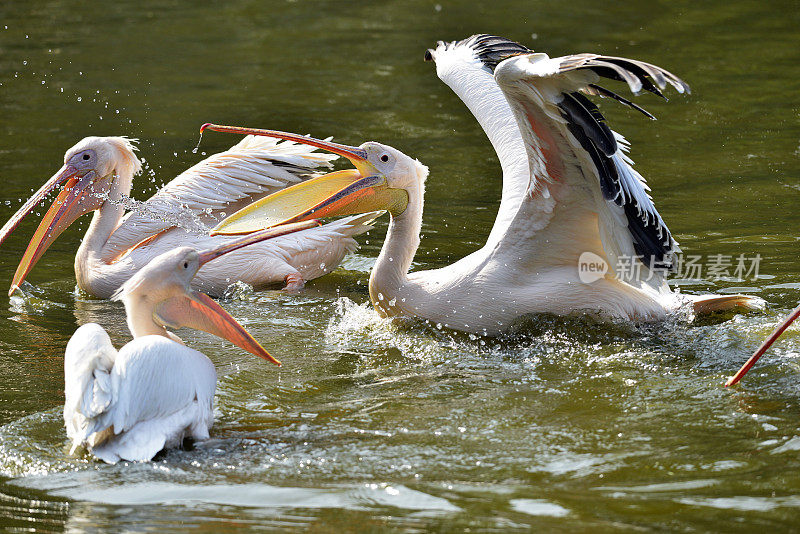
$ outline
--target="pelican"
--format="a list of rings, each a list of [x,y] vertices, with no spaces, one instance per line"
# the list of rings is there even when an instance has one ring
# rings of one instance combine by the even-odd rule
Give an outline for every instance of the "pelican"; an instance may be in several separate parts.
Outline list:
[[[690,301],[696,313],[757,305],[757,301],[742,295],[683,296],[670,291],[665,279],[680,249],[650,198],[645,180],[631,165],[627,140],[607,127],[605,120],[587,94],[611,98],[653,117],[642,108],[598,84],[602,77],[625,82],[634,94],[644,89],[660,96],[668,83],[682,94],[690,89],[682,80],[662,68],[636,60],[590,54],[553,58],[503,38],[480,34],[458,42],[440,43],[425,58],[436,62],[438,76],[452,88],[474,114],[497,152],[503,172],[503,194],[495,224],[483,248],[444,268],[408,273],[419,242],[427,167],[393,148],[373,141],[354,147],[277,131],[210,125],[206,129],[244,134],[264,135],[307,144],[344,156],[356,167],[347,175],[325,175],[261,200],[222,221],[212,232],[219,234],[244,232],[283,222],[384,208],[392,215],[386,240],[369,278],[369,293],[380,316],[416,316],[448,328],[484,335],[498,335],[522,315],[536,313],[565,315],[585,313],[611,320],[656,321]],[[584,260],[599,265],[600,275],[591,280],[582,279],[579,269]],[[626,257],[635,269],[622,269]],[[301,204],[309,209],[292,211]]]
[[[229,150],[209,157],[184,172],[142,204],[129,199],[133,177],[142,169],[133,140],[123,137],[86,137],[66,152],[63,167],[36,192],[9,220],[0,230],[0,244],[46,196],[60,185],[65,186],[40,223],[14,275],[9,295],[13,294],[37,261],[59,234],[83,214],[94,211],[94,216],[75,257],[75,273],[78,287],[91,295],[107,299],[131,276],[159,254],[183,245],[207,249],[231,238],[208,236],[207,228],[248,203],[291,184],[319,175],[319,170],[329,168],[333,155],[316,153],[305,146],[252,137],[244,139]],[[347,253],[358,247],[353,237],[371,229],[370,217],[353,217],[249,247],[201,269],[193,284],[215,296],[220,296],[231,283],[242,281],[255,287],[284,282],[289,290],[299,289],[307,281],[333,270]],[[135,207],[126,214],[126,203]]]
[[[166,329],[185,326],[205,331],[226,339],[257,356],[280,365],[240,324],[212,299],[190,287],[192,279],[203,265],[237,249],[296,231],[312,228],[317,222],[311,221],[249,235],[202,252],[190,247],[180,247],[157,256],[125,282],[114,297],[124,303],[128,323],[133,339],[118,351],[114,348],[106,331],[94,322],[79,327],[68,343],[65,352],[65,394],[64,419],[68,437],[72,440],[71,455],[81,446],[88,447],[95,456],[108,463],[115,463],[120,460],[147,461],[164,448],[180,445],[186,436],[198,440],[207,439],[213,422],[213,400],[216,384],[216,371],[211,360],[198,351],[185,346],[179,337]]]
[[[800,315],[800,306],[797,306],[790,314],[765,340],[749,359],[739,370],[739,371],[727,381],[724,386],[729,387],[739,382],[750,369],[761,357],[782,334]]]

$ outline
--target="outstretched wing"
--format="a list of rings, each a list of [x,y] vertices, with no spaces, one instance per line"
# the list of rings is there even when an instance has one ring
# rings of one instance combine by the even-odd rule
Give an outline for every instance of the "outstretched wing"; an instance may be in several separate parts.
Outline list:
[[[537,248],[530,253],[571,262],[583,251],[592,251],[593,236],[597,236],[613,270],[623,257],[637,258],[645,270],[654,269],[648,284],[658,288],[663,282],[663,274],[672,267],[672,255],[680,249],[652,203],[644,178],[634,169],[627,155],[628,145],[624,138],[610,129],[599,110],[584,94],[609,97],[651,116],[628,100],[597,84],[601,77],[625,81],[635,94],[643,89],[659,95],[668,83],[681,92],[688,91],[688,86],[669,72],[644,62],[591,54],[582,54],[551,59],[545,54],[532,52],[517,44],[498,37],[482,35],[447,45],[440,44],[434,53],[438,68],[440,57],[459,55],[480,63],[484,71],[493,73],[495,84],[515,122],[513,129],[505,118],[500,133],[488,131],[485,119],[481,121],[488,135],[513,140],[523,147],[527,169],[520,170],[518,150],[510,155],[497,152],[501,159],[514,160],[504,165],[504,202],[515,209],[502,222],[500,215],[493,232],[498,234],[499,247],[505,242],[519,250],[524,245]],[[459,96],[465,93],[473,100],[476,92],[490,92],[485,77],[477,84],[474,76],[460,82],[452,72],[446,80],[450,86],[461,84]],[[642,278],[631,271],[616,274],[634,283]],[[493,106],[502,108],[494,96]],[[515,167],[511,175],[506,167]],[[506,180],[514,185],[507,189]]]
[[[200,233],[207,233],[209,227],[247,204],[292,184],[317,175],[321,171],[331,167],[331,163],[337,156],[316,151],[312,147],[264,137],[247,136],[229,150],[211,156],[191,167],[167,184],[145,202],[126,201],[132,209],[113,233],[103,250],[103,260],[110,261],[146,239],[176,226]]]
[[[681,92],[688,90],[688,86],[668,72],[649,64],[626,59],[585,54],[551,59],[545,54],[532,53],[509,58],[500,63],[495,72],[495,78],[513,110],[526,146],[531,172],[531,195],[544,194],[551,185],[562,190],[562,202],[576,200],[573,191],[588,187],[595,193],[595,207],[599,216],[601,237],[605,251],[612,261],[623,255],[638,258],[645,266],[662,272],[671,268],[677,244],[652,202],[644,178],[634,170],[626,153],[628,146],[624,139],[609,128],[597,107],[579,91],[597,92],[595,81],[603,77],[626,81],[633,93],[645,89],[659,94],[668,82]],[[578,164],[564,165],[564,175],[551,174],[548,167],[554,157]],[[586,203],[585,209],[593,208]]]

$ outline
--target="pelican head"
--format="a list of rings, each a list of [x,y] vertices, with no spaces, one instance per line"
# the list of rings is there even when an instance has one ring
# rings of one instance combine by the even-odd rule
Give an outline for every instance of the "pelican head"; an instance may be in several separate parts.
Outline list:
[[[315,226],[319,221],[311,220],[262,231],[223,244],[213,249],[199,252],[189,247],[182,247],[163,253],[151,261],[127,281],[112,298],[123,302],[126,308],[128,324],[132,334],[136,337],[147,335],[161,335],[180,342],[179,338],[165,329],[187,327],[207,332],[230,341],[241,348],[273,363],[280,364],[231,316],[215,301],[203,293],[191,288],[192,279],[204,264],[229,252],[262,241]]]
[[[63,184],[63,188],[43,218],[32,238],[15,273],[9,295],[13,293],[44,252],[65,229],[83,214],[99,209],[107,199],[108,194],[115,182],[122,181],[117,187],[129,191],[131,178],[141,169],[141,164],[134,152],[134,140],[123,137],[86,137],[66,152],[63,165],[6,223],[0,230],[0,244],[4,241],[26,216],[50,193]]]
[[[287,223],[317,218],[364,213],[379,210],[386,210],[393,216],[398,216],[406,210],[411,199],[421,198],[424,192],[424,183],[428,173],[427,167],[396,149],[376,142],[368,142],[356,147],[280,131],[205,124],[201,129],[233,133],[259,135],[283,139],[316,147],[346,157],[356,169],[337,171],[297,184],[262,199],[233,214],[212,230],[212,234],[240,234]]]

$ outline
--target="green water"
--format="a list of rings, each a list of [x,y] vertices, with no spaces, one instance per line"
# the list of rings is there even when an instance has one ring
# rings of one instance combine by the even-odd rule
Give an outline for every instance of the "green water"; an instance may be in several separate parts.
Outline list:
[[[189,344],[209,355],[219,368],[216,422],[210,441],[147,464],[109,466],[69,456],[59,412],[63,399],[63,349],[79,323],[99,321],[119,344],[128,339],[121,305],[75,295],[72,261],[87,220],[61,236],[29,276],[35,298],[0,306],[0,529],[54,531],[306,529],[321,531],[396,530],[703,531],[795,530],[800,518],[800,336],[791,329],[739,387],[727,391],[721,384],[800,298],[797,230],[800,189],[800,5],[796,2],[643,2],[609,7],[597,2],[463,2],[371,2],[352,7],[336,2],[218,2],[208,5],[169,0],[144,2],[5,2],[0,7],[0,219],[6,218],[60,166],[64,151],[87,134],[138,137],[147,170],[133,186],[140,199],[203,156],[192,153],[200,123],[210,121],[304,132],[356,144],[372,139],[391,144],[429,165],[423,239],[414,268],[440,267],[479,247],[493,222],[500,190],[498,162],[475,120],[422,58],[427,46],[481,32],[497,33],[549,53],[600,52],[641,59],[666,67],[690,83],[693,95],[637,99],[660,119],[655,123],[605,100],[601,105],[611,124],[631,140],[638,169],[649,179],[660,212],[688,255],[762,256],[758,280],[681,282],[683,292],[738,291],[759,295],[768,302],[766,311],[698,322],[616,326],[546,317],[526,320],[505,340],[473,339],[424,325],[395,325],[379,319],[366,303],[368,270],[383,240],[383,222],[337,272],[309,284],[299,296],[241,291],[224,304],[285,365],[277,370],[212,337],[190,331],[180,333]],[[33,216],[0,248],[0,282],[8,283],[37,222]],[[208,134],[200,149],[210,154],[236,142],[231,136]]]

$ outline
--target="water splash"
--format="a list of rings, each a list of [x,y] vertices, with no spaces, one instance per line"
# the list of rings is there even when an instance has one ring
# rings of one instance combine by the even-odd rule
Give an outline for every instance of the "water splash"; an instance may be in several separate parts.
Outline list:
[[[237,281],[227,287],[223,294],[222,299],[227,301],[234,300],[248,300],[253,298],[254,290],[252,286],[242,281]]]
[[[199,134],[199,136],[197,144],[192,150],[192,153],[195,154],[197,153],[201,144],[203,136],[203,131],[201,130]]]
[[[172,205],[164,203],[163,209],[156,201],[140,201],[126,195],[122,195],[117,199],[110,197],[108,190],[94,195],[113,204],[118,205],[149,219],[168,223],[172,226],[179,227],[191,235],[198,236],[207,236],[212,227],[204,223],[196,213],[183,204],[177,212]]]
[[[67,308],[67,304],[52,301],[44,297],[45,291],[33,285],[27,281],[23,281],[14,293],[9,298],[9,310],[15,314],[26,315],[34,314],[41,315],[47,311],[54,308]],[[13,316],[9,319],[16,320]]]
[[[339,297],[335,303],[335,311],[325,331],[325,340],[327,344],[340,350],[345,349],[362,351],[367,347],[396,347],[405,355],[415,358],[433,358],[439,350],[440,343],[430,337],[416,333],[412,330],[402,328],[405,322],[401,319],[389,319],[380,317],[370,303],[359,304],[346,297]]]
[[[32,414],[0,428],[0,475],[11,477],[23,477],[47,475],[55,473],[75,471],[87,467],[88,463],[86,459],[71,457],[65,454],[68,449],[61,416],[61,407],[44,412]]]

